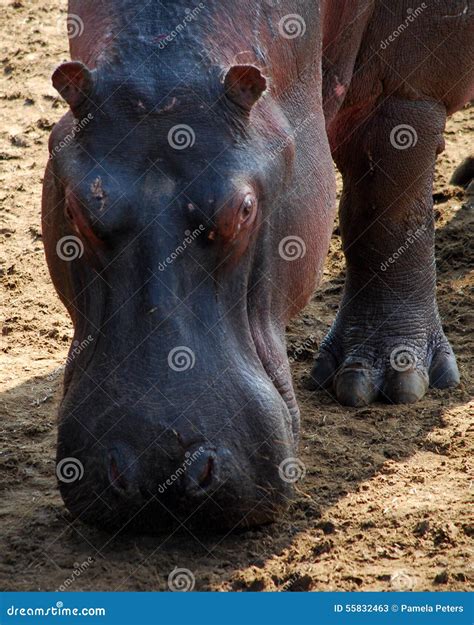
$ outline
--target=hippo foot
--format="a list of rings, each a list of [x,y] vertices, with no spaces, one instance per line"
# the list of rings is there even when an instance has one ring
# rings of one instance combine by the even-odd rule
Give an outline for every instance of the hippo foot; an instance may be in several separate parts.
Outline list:
[[[459,374],[454,353],[442,330],[427,337],[424,341],[420,341],[419,335],[415,338],[407,336],[393,338],[367,330],[367,341],[359,340],[352,342],[338,333],[331,332],[324,340],[309,377],[305,381],[306,388],[313,390],[332,389],[337,400],[343,405],[359,407],[367,405],[377,400],[385,401],[389,403],[414,403],[423,397],[429,387],[440,389],[454,387],[459,383]]]

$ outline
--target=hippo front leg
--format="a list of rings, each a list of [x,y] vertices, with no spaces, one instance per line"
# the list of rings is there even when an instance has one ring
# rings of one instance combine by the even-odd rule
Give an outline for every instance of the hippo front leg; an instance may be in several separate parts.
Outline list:
[[[432,183],[436,156],[443,148],[443,132],[446,115],[444,107],[433,101],[411,101],[389,98],[362,123],[351,117],[350,111],[342,111],[336,123],[336,136],[340,144],[334,150],[335,159],[343,175],[344,187],[339,210],[343,247],[347,263],[346,281],[342,302],[333,326],[322,344],[309,379],[309,386],[313,388],[333,386],[337,400],[346,405],[362,406],[379,398],[393,403],[411,403],[421,398],[429,387],[442,388],[458,385],[459,375],[454,354],[443,332],[436,301],[436,273],[434,251],[434,220],[432,208]]]

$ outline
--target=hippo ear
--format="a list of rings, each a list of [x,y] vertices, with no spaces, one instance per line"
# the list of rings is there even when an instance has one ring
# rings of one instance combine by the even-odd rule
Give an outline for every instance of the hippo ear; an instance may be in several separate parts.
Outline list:
[[[78,61],[70,61],[62,64],[55,70],[52,76],[52,83],[55,88],[73,110],[79,106],[88,96],[92,90],[93,82],[93,76],[91,71],[82,63]]]
[[[224,80],[224,86],[227,96],[235,103],[248,112],[267,88],[267,81],[258,68],[252,65],[234,65],[228,71]]]

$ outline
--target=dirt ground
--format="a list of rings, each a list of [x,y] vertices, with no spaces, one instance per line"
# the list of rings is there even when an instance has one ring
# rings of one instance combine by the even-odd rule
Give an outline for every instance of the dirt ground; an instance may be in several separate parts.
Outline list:
[[[51,70],[67,56],[64,17],[53,0],[0,0],[3,33],[0,120],[1,199],[0,231],[3,296],[1,427],[1,541],[0,588],[20,590],[53,590],[65,585],[70,590],[166,590],[169,573],[177,567],[192,570],[196,590],[290,590],[474,590],[472,499],[474,495],[473,454],[473,357],[474,285],[469,247],[474,212],[463,205],[463,192],[447,184],[454,167],[468,154],[474,128],[474,109],[464,109],[448,121],[445,150],[438,162],[435,186],[440,310],[460,366],[462,385],[454,391],[431,391],[415,406],[376,405],[359,410],[339,406],[330,396],[304,391],[300,380],[309,367],[313,351],[297,349],[313,334],[318,344],[333,319],[342,290],[343,262],[336,227],[322,285],[307,308],[289,329],[289,354],[298,353],[294,373],[302,415],[301,457],[308,469],[291,510],[275,525],[231,535],[195,536],[184,534],[148,537],[112,536],[72,522],[62,503],[56,486],[54,465],[57,406],[61,392],[62,372],[58,369],[65,360],[72,333],[71,324],[52,287],[45,265],[40,228],[40,195],[49,131],[65,109],[50,84]]]

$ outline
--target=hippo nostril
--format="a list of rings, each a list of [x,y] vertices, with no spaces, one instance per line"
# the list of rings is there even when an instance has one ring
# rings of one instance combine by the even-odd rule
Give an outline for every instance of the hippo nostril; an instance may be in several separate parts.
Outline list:
[[[218,480],[217,472],[218,466],[216,455],[213,451],[206,450],[205,453],[200,452],[196,458],[190,457],[194,459],[189,464],[186,471],[186,492],[196,495],[211,488]]]
[[[214,462],[214,457],[209,457],[201,473],[198,477],[198,483],[200,487],[205,489],[211,484],[213,476]]]
[[[124,476],[120,471],[119,466],[115,457],[111,455],[109,466],[109,480],[113,487],[120,491],[127,492],[127,484],[126,480]]]

